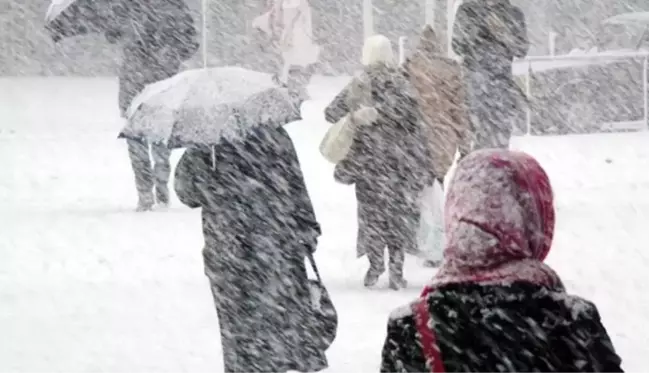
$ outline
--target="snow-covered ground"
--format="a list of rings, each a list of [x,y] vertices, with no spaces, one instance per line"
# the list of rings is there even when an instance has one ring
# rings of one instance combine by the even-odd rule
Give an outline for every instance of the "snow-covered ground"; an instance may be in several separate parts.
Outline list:
[[[181,206],[177,199],[169,210],[142,214],[133,212],[136,200],[125,144],[115,138],[121,126],[116,106],[116,83],[113,79],[52,78],[48,79],[0,79],[0,157],[4,165],[0,187],[0,371],[139,372],[220,371],[221,365],[218,326],[207,281],[202,273],[200,213]],[[649,217],[649,133],[624,134],[515,139],[515,146],[537,156],[550,173],[556,192],[558,211],[556,242],[548,262],[560,272],[570,290],[595,301],[629,372],[647,369],[645,360],[649,353],[649,336],[646,316],[649,312],[648,264]],[[367,262],[355,258],[355,203],[352,189],[332,182],[333,167],[320,157],[316,146],[327,128],[320,110],[345,81],[317,78],[310,90],[314,99],[303,106],[306,120],[289,125],[300,156],[309,187],[324,233],[316,256],[340,314],[339,336],[328,353],[332,372],[372,372],[378,369],[387,316],[391,309],[414,298],[434,271],[421,267],[413,257],[406,265],[410,288],[398,293],[387,290],[385,279],[380,290],[368,291],[360,284]]]

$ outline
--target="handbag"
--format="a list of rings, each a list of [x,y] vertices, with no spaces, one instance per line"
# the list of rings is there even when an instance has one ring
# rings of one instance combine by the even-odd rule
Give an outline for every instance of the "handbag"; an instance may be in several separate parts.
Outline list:
[[[308,279],[308,285],[310,296],[310,310],[309,317],[310,319],[308,324],[311,330],[311,334],[316,346],[322,351],[327,350],[335,339],[337,334],[338,320],[337,312],[327,290],[322,281],[312,253],[306,255],[316,277],[316,280]]]
[[[444,244],[445,239],[443,215],[444,197],[444,192],[439,182],[436,179],[433,184],[425,187],[420,196],[420,215],[417,239],[421,258],[429,262],[434,262],[438,263],[442,261]]]
[[[373,107],[362,106],[352,113],[346,115],[333,125],[328,130],[320,144],[319,149],[322,155],[330,162],[335,164],[344,159],[351,149],[354,139],[356,130],[361,126],[365,126],[370,125],[376,121],[379,115],[377,109]]]
[[[351,148],[354,136],[354,131],[351,114],[347,114],[329,128],[320,144],[319,149],[324,158],[330,162],[335,164],[343,160]]]

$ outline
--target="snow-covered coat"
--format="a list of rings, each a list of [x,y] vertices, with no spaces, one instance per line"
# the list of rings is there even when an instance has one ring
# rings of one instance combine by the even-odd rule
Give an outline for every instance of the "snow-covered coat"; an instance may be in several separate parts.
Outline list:
[[[536,160],[526,154],[504,150],[483,150],[473,152],[460,162],[448,190],[445,217],[447,239],[442,266],[417,301],[393,312],[388,324],[388,333],[383,350],[381,372],[550,371],[576,371],[621,372],[620,360],[602,323],[595,305],[581,298],[567,294],[558,275],[543,262],[551,247],[555,221],[552,191],[548,177]]]
[[[325,114],[328,121],[335,122],[355,108],[356,103],[368,99],[367,104],[378,109],[378,117],[373,124],[358,127],[354,134],[354,140],[347,156],[336,165],[334,176],[338,182],[355,185],[358,208],[359,227],[365,227],[386,236],[385,241],[397,242],[409,253],[417,253],[416,237],[419,218],[419,199],[424,186],[432,183],[432,172],[430,168],[430,154],[422,128],[421,118],[414,95],[409,88],[409,83],[397,68],[381,64],[366,66],[365,72],[340,93],[326,109]],[[358,244],[358,256],[364,255],[367,248]],[[359,241],[363,235],[359,230]]]
[[[405,61],[403,68],[417,92],[417,97],[426,127],[426,132],[431,146],[433,171],[438,178],[443,179],[453,163],[457,150],[464,154],[468,153],[471,137],[468,111],[466,105],[466,98],[461,66],[458,62],[443,55],[439,48],[439,44],[432,27],[426,26],[423,32],[418,46],[414,53]]]
[[[494,77],[507,77],[512,76],[511,64],[514,58],[521,58],[526,55],[530,47],[525,16],[521,9],[513,4],[508,0],[466,1],[458,8],[453,29],[452,45],[453,51],[461,57],[466,68],[470,71]]]
[[[113,23],[113,29],[107,31],[110,41],[121,43],[123,54],[119,72],[119,107],[124,116],[132,100],[146,85],[168,78],[179,72],[182,63],[193,55],[199,49],[198,36],[190,10],[185,0],[157,0],[149,2],[145,5],[138,2],[134,2],[128,6],[122,6],[117,12],[117,16]]]
[[[458,8],[453,31],[452,47],[455,53],[463,58],[463,64],[466,69],[467,89],[472,117],[477,120],[472,123],[474,135],[474,149],[489,148],[507,148],[516,120],[522,119],[522,109],[527,102],[527,98],[513,78],[512,63],[514,58],[522,58],[528,53],[529,45],[525,15],[519,7],[515,6],[508,0],[467,1]]]
[[[317,371],[327,367],[327,361],[316,340],[310,334],[311,307],[305,260],[308,252],[315,249],[320,230],[304,181],[298,158],[288,133],[284,130],[261,126],[244,141],[233,143],[225,142],[213,148],[189,148],[182,157],[176,169],[175,189],[180,201],[190,207],[202,209],[205,271],[212,285],[220,326],[226,372],[256,372]]]

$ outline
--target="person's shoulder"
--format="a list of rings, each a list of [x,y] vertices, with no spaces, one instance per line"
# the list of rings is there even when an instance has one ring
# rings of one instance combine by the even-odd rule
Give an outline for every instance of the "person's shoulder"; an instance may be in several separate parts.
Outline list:
[[[480,13],[484,11],[484,6],[483,2],[479,1],[470,1],[466,2],[463,2],[458,8],[456,13],[461,13],[470,16],[476,16]]]
[[[457,12],[465,12],[468,10],[474,9],[475,8],[477,4],[475,4],[472,2],[464,2],[458,7]]]
[[[576,321],[582,319],[599,319],[599,313],[595,304],[591,301],[584,298],[561,291],[554,291],[549,293],[550,297],[556,302],[566,309],[569,313],[571,320]]]
[[[435,56],[434,61],[435,61],[442,65],[446,68],[461,71],[462,67],[459,61],[453,58],[443,55],[440,54]]]
[[[392,322],[413,322],[415,314],[415,310],[422,302],[426,302],[427,308],[430,295],[424,297],[419,297],[410,301],[410,302],[397,308],[393,309],[389,316],[389,320]]]
[[[392,310],[389,316],[389,321],[393,322],[397,321],[401,321],[406,318],[413,317],[414,313],[413,308],[419,300],[415,300],[405,305],[400,306]]]
[[[525,18],[525,14],[521,7],[515,5],[511,5],[510,10],[512,16],[517,19],[523,19]]]

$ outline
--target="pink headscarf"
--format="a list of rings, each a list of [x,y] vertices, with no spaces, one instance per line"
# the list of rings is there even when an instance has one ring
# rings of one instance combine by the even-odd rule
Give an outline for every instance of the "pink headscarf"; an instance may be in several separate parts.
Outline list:
[[[555,221],[552,190],[548,176],[537,161],[526,153],[493,149],[473,152],[460,162],[449,188],[446,200],[445,215],[447,242],[444,252],[444,260],[440,269],[424,291],[424,295],[443,285],[455,283],[508,284],[519,281],[563,289],[562,284],[557,274],[543,262],[550,250],[553,236]]]

